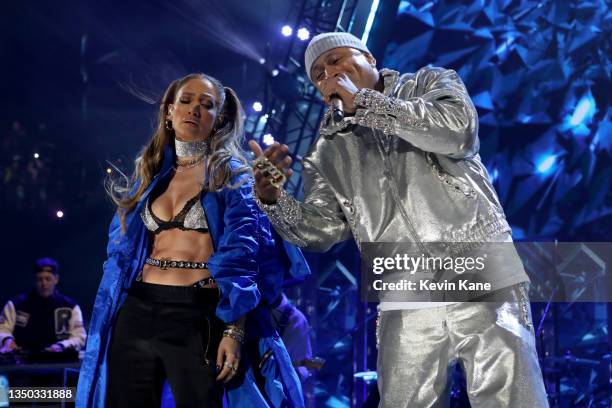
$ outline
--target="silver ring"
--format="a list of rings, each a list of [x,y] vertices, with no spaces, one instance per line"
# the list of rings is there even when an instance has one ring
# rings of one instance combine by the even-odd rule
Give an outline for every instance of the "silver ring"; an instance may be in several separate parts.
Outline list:
[[[232,364],[226,361],[225,363],[224,361],[224,365],[228,366],[231,369],[235,371],[237,369]]]

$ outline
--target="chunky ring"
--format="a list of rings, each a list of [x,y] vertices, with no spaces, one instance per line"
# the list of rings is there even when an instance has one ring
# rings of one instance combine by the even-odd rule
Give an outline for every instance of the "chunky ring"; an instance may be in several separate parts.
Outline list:
[[[265,155],[261,155],[252,163],[257,169],[261,170],[262,174],[269,180],[272,185],[278,189],[282,189],[282,186],[286,180],[285,174],[276,167]]]
[[[235,371],[237,369],[232,364],[226,361],[225,363],[224,361],[224,365],[228,366],[231,369]]]

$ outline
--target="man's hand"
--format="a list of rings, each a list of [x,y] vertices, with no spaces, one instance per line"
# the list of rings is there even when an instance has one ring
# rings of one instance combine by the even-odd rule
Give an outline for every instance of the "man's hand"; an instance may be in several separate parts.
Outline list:
[[[331,95],[338,95],[342,100],[345,113],[354,113],[356,109],[354,105],[355,95],[359,90],[346,73],[340,73],[335,76],[319,81],[318,86],[327,105],[331,105]]]
[[[0,346],[0,354],[8,353],[20,349],[13,338],[7,338],[3,343],[1,348]]]
[[[292,159],[288,154],[289,149],[287,145],[282,145],[276,142],[263,151],[256,141],[250,140],[248,144],[255,155],[256,159],[263,155],[281,172],[288,178],[294,173],[289,167],[292,163]],[[276,203],[280,194],[280,190],[271,183],[271,175],[267,174],[254,166],[255,184],[255,191],[261,201],[267,204],[271,204]]]
[[[45,348],[44,351],[49,352],[60,352],[64,351],[64,347],[57,343],[55,343]]]

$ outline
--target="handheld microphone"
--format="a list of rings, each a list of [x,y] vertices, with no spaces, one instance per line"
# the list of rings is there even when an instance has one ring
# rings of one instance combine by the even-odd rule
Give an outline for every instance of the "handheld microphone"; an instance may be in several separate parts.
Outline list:
[[[331,96],[332,117],[333,121],[337,123],[343,120],[344,116],[343,102],[342,99],[337,95],[335,94]]]

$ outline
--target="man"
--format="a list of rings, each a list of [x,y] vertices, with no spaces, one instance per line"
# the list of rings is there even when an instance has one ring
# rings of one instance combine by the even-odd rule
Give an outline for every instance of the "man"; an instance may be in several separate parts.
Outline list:
[[[277,300],[270,305],[273,322],[275,328],[281,337],[300,379],[303,384],[309,376],[309,372],[308,367],[317,366],[317,359],[313,359],[310,337],[309,333],[310,329],[309,323],[303,313],[293,305],[289,301],[285,294],[281,293]]]
[[[320,136],[303,161],[304,202],[299,202],[277,186],[291,174],[287,145],[273,144],[264,153],[254,141],[251,147],[258,159],[255,163],[256,187],[259,203],[283,238],[306,249],[325,251],[338,242],[354,237],[360,250],[365,242],[410,242],[425,248],[424,243],[448,243],[447,250],[456,255],[473,249],[475,243],[511,242],[510,228],[479,156],[478,123],[477,113],[459,76],[452,70],[428,67],[406,75],[387,69],[377,70],[375,59],[359,39],[347,33],[324,33],[313,38],[306,51],[304,68],[328,105],[337,97],[343,102],[345,118],[336,122],[328,110],[320,127]],[[487,269],[488,278],[514,302],[492,303],[433,303],[383,302],[379,305],[379,326],[378,383],[382,407],[435,407],[443,405],[447,397],[447,367],[454,361],[460,362],[466,374],[468,394],[473,407],[548,407],[538,362],[527,296],[524,286],[528,279],[515,253],[512,259],[494,256]]]
[[[45,351],[50,352],[61,352],[68,349],[80,350],[85,345],[86,333],[83,325],[82,314],[80,308],[75,301],[57,291],[56,287],[59,282],[58,263],[52,258],[43,258],[36,261],[35,268],[35,289],[28,293],[20,295],[7,302],[0,316],[0,353],[5,353],[15,350],[22,349],[33,352]]]

